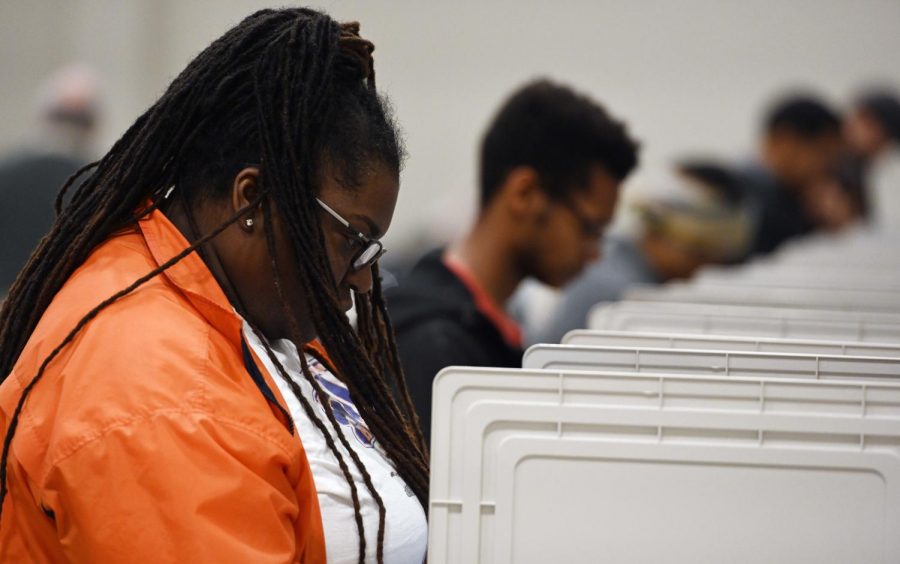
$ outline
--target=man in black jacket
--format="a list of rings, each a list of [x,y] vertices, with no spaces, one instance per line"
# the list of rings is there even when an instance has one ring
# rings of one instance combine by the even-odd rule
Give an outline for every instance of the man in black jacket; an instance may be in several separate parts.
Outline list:
[[[622,124],[610,117],[600,105],[566,87],[544,80],[526,85],[510,97],[493,120],[482,142],[480,154],[480,212],[474,226],[460,242],[426,254],[386,296],[407,381],[426,435],[430,440],[432,380],[440,369],[452,365],[519,367],[522,355],[521,331],[503,309],[521,281],[530,276],[558,288],[576,276],[588,262],[598,258],[599,241],[614,212],[620,183],[636,165],[637,147]]]

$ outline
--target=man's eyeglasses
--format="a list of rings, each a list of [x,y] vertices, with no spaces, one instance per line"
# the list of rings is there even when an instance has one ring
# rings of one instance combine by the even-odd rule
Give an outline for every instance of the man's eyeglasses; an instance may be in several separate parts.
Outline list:
[[[579,223],[582,232],[585,237],[593,239],[598,239],[602,238],[606,225],[590,218],[583,214],[578,208],[575,203],[568,200],[562,200],[562,205],[569,210]]]
[[[354,229],[350,223],[317,197],[316,200],[321,207],[344,227],[348,235],[352,236],[360,247],[360,250],[354,255],[351,266],[354,271],[361,270],[372,266],[386,251],[379,240],[373,239]]]

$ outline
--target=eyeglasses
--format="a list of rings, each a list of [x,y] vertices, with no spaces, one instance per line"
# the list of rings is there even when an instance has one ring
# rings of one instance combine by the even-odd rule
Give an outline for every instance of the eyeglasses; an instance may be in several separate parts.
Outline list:
[[[316,200],[320,206],[346,229],[348,235],[352,236],[361,249],[355,253],[352,261],[351,266],[354,271],[358,271],[372,266],[386,251],[380,241],[367,236],[352,227],[350,223],[320,199],[316,197]]]
[[[591,239],[598,239],[602,238],[606,225],[590,218],[583,214],[577,207],[575,203],[568,200],[561,200],[562,205],[568,209],[576,219],[580,225],[581,230],[584,236]]]

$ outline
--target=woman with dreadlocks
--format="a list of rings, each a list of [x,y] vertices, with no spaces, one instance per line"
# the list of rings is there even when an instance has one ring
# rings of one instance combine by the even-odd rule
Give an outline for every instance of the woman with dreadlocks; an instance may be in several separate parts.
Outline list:
[[[57,202],[57,220],[13,285],[0,313],[0,426],[4,435],[0,476],[0,560],[7,562],[290,562],[396,562],[421,562],[425,554],[428,467],[423,441],[397,361],[396,349],[381,295],[376,261],[383,251],[378,239],[390,225],[396,200],[402,152],[391,117],[375,89],[371,43],[359,37],[357,24],[338,24],[325,15],[301,8],[254,13],[203,51],[102,159],[79,172],[86,177],[62,208],[66,183]],[[351,328],[344,313],[354,299],[359,314],[357,331]]]

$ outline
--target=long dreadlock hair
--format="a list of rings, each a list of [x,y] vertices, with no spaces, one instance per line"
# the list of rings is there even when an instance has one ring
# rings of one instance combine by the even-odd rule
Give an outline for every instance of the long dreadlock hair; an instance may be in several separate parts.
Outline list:
[[[358,24],[338,24],[323,13],[299,8],[258,11],[244,20],[202,51],[101,159],[77,171],[62,188],[56,203],[57,219],[12,286],[0,312],[0,378],[8,376],[52,298],[93,249],[118,230],[132,225],[147,212],[168,205],[169,186],[175,186],[187,208],[229,189],[236,173],[250,163],[260,163],[262,194],[252,206],[261,206],[276,289],[302,363],[302,376],[322,398],[322,390],[308,368],[298,322],[285,301],[270,217],[275,209],[282,217],[315,329],[333,364],[333,371],[346,385],[357,408],[399,474],[427,508],[428,474],[427,449],[402,374],[392,330],[381,293],[377,266],[373,268],[373,290],[357,297],[358,329],[354,332],[342,310],[329,264],[315,199],[326,161],[338,171],[346,188],[351,190],[366,166],[383,163],[399,173],[403,152],[388,106],[375,90],[373,44],[359,36]],[[365,560],[366,542],[358,491],[347,463],[325,425],[331,426],[378,506],[377,559],[383,561],[385,508],[368,472],[343,435],[327,401],[322,403],[327,421],[322,421],[263,339],[267,354],[310,418],[324,436],[350,486],[359,538],[359,562]],[[249,205],[210,233],[199,235],[187,249],[90,310],[46,359],[23,392],[9,424],[0,461],[0,511],[7,491],[6,476],[10,446],[26,399],[50,363],[91,319],[108,306],[203,246],[246,213]],[[226,279],[224,290],[240,313],[244,314]],[[65,192],[86,175],[63,208]]]

